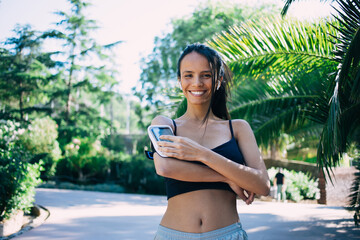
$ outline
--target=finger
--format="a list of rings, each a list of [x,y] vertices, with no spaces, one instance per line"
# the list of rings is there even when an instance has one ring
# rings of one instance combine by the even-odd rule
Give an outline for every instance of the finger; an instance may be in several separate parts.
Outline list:
[[[254,200],[255,194],[252,192],[246,191],[248,196],[248,198],[246,202],[247,205],[251,204]]]
[[[165,147],[159,147],[158,150],[160,152],[165,156],[168,157],[175,157],[175,153],[170,150],[169,148]]]
[[[236,193],[239,197],[241,199],[245,202],[247,201],[247,197],[245,195],[242,190],[238,190],[240,191],[236,191]]]
[[[247,199],[247,198],[245,194],[244,195],[244,190],[241,188],[235,185],[233,186],[232,187],[233,191],[238,195],[240,199],[242,199],[245,203]]]
[[[176,141],[176,140],[178,137],[177,136],[167,135],[161,135],[159,138],[163,140]]]
[[[157,145],[160,147],[170,147],[172,143],[167,141],[157,141]]]
[[[251,204],[253,202],[255,197],[255,193],[251,192],[249,199],[250,197],[251,200]]]
[[[170,148],[175,149],[179,148],[181,145],[177,143],[176,143],[173,141],[157,141],[157,145],[160,147],[166,147]]]
[[[173,148],[166,146],[159,146],[158,150],[161,152],[166,153],[168,153],[169,154],[174,152],[174,148]]]

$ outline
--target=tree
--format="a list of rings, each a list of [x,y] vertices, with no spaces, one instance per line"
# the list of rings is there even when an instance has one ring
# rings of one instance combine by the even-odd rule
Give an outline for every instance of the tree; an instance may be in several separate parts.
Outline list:
[[[354,164],[357,170],[352,186],[350,196],[349,209],[355,211],[354,218],[356,226],[360,220],[360,180],[359,176],[360,164],[360,158],[359,154],[360,148],[360,0],[336,0],[339,7],[337,11],[339,15],[334,17],[339,21],[340,26],[338,27],[339,35],[334,38],[340,41],[337,47],[334,58],[338,63],[337,69],[334,73],[333,84],[331,90],[331,99],[329,104],[330,108],[328,114],[321,137],[318,149],[318,160],[320,166],[333,167],[337,165],[343,154],[347,152],[354,146],[357,153],[354,157]],[[287,7],[294,1],[288,0],[282,14],[286,14]]]
[[[321,131],[317,159],[319,167],[325,167],[329,176],[331,169],[337,166],[343,154],[347,152],[354,144],[359,152],[360,142],[360,12],[360,1],[338,0],[339,9],[334,21],[328,21],[319,24],[319,30],[323,24],[327,25],[326,30],[320,33],[315,29],[303,32],[304,27],[300,25],[277,25],[268,27],[268,32],[259,32],[256,27],[241,27],[239,35],[234,29],[231,34],[220,35],[209,44],[218,48],[229,60],[233,70],[236,74],[269,76],[266,85],[274,88],[275,92],[285,93],[276,98],[272,95],[262,94],[255,95],[251,102],[245,103],[236,110],[238,115],[249,115],[256,112],[260,112],[266,117],[272,113],[274,117],[262,120],[260,115],[254,120],[262,123],[265,127],[261,132],[262,138],[271,139],[277,132],[300,127],[307,121],[321,125]],[[312,83],[310,85],[302,84],[308,92],[299,97],[293,95],[293,89],[286,94],[286,86],[294,86],[295,93],[300,91],[296,84],[300,82]],[[359,181],[354,186],[356,199],[352,203],[354,210],[359,204]],[[258,90],[259,84],[254,80],[252,87],[253,92]],[[317,89],[323,82],[323,90],[313,92],[311,88]],[[283,83],[278,86],[279,79],[284,79]],[[312,101],[310,105],[306,104],[302,107],[301,103],[306,103]],[[355,215],[359,216],[359,208]],[[306,33],[306,38],[301,37]],[[238,42],[234,42],[237,38]]]
[[[63,50],[60,54],[62,65],[58,71],[62,73],[62,77],[53,89],[51,103],[55,110],[53,117],[56,119],[59,125],[59,138],[62,146],[70,142],[73,136],[84,136],[97,137],[102,131],[100,126],[109,126],[109,121],[102,117],[99,110],[101,105],[108,103],[114,94],[113,89],[117,82],[115,79],[116,75],[116,71],[108,67],[105,63],[112,63],[112,57],[105,52],[120,43],[120,41],[104,45],[99,45],[90,35],[91,31],[97,30],[96,21],[87,18],[85,11],[90,4],[81,0],[69,0],[72,6],[70,14],[63,11],[56,12],[63,19],[56,24],[62,29],[58,33],[58,38],[63,44]]]
[[[93,141],[89,138],[85,139],[78,139],[74,138],[73,141],[65,146],[65,156],[63,160],[65,161],[68,167],[67,171],[75,171],[78,178],[78,182],[83,183],[87,181],[91,177],[102,174],[106,170],[108,169],[109,161],[109,154],[107,150],[100,145],[102,144],[98,141]]]
[[[256,19],[263,15],[271,15],[275,8],[273,5],[262,5],[256,8],[252,8],[247,6],[235,5],[221,5],[220,3],[214,4],[209,3],[198,7],[189,17],[171,20],[172,30],[163,37],[156,37],[154,41],[155,47],[150,55],[142,60],[142,72],[140,77],[141,89],[137,89],[136,95],[143,101],[147,101],[152,106],[158,109],[168,104],[169,98],[163,96],[167,95],[174,96],[178,94],[173,90],[177,83],[176,68],[177,70],[177,60],[181,52],[188,44],[196,42],[204,42],[212,37],[216,33],[227,30],[232,25],[239,25],[247,19]]]
[[[316,24],[304,23],[297,21],[285,21],[278,19],[264,19],[259,22],[251,21],[239,27],[235,27],[228,33],[220,34],[209,43],[223,54],[234,74],[233,99],[229,107],[233,118],[245,118],[250,122],[259,143],[266,146],[271,139],[275,139],[282,133],[291,133],[307,126],[308,131],[312,131],[319,127],[318,123],[324,122],[324,118],[316,122],[308,120],[313,117],[323,117],[321,110],[327,109],[326,105],[329,100],[326,87],[330,79],[326,76],[336,69],[337,63],[330,57],[335,46],[333,42],[327,41],[327,34],[336,34],[336,30],[329,23],[323,22]],[[317,104],[322,104],[323,109],[313,108]],[[259,26],[267,25],[268,27],[262,31]]]
[[[53,76],[50,72],[50,68],[55,67],[55,62],[51,60],[51,53],[43,53],[41,47],[45,38],[50,36],[51,32],[40,33],[34,30],[28,25],[23,26],[17,25],[14,30],[16,37],[8,38],[5,44],[9,48],[0,48],[0,100],[3,106],[3,118],[18,119],[16,120],[25,121],[25,115],[35,111],[49,111],[49,108],[43,105],[44,87],[52,80]]]

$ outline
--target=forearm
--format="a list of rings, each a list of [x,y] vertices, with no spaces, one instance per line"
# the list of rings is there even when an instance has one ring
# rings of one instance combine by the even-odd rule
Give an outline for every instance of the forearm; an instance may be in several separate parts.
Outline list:
[[[222,175],[207,166],[197,164],[172,158],[163,158],[156,153],[154,155],[154,161],[157,174],[164,177],[172,178],[178,180],[192,182],[225,182],[227,179]]]
[[[242,188],[260,195],[268,195],[270,184],[267,174],[266,169],[258,169],[236,163],[212,151],[206,151],[203,155],[199,160],[205,164],[209,167],[237,185]]]

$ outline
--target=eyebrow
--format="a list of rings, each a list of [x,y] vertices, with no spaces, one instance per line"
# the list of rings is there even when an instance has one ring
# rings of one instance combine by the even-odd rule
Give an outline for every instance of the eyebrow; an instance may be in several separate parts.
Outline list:
[[[195,71],[188,70],[186,70],[181,73],[183,74],[188,73],[192,73]],[[212,71],[210,70],[204,70],[206,71],[201,71],[201,73],[212,73]]]

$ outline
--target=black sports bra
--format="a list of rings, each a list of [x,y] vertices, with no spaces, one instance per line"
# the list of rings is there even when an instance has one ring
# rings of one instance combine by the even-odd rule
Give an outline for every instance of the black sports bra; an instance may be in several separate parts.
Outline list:
[[[169,178],[165,178],[166,189],[167,195],[167,200],[177,195],[193,191],[205,189],[216,189],[227,190],[233,192],[227,183],[221,182],[194,182],[180,181],[175,179]],[[237,141],[234,136],[231,120],[229,120],[229,126],[231,133],[232,139],[211,150],[223,156],[232,161],[245,165],[244,158],[238,146]],[[196,161],[191,161],[191,163],[204,165],[203,163]],[[173,119],[174,129],[174,133],[176,136],[176,124]]]

